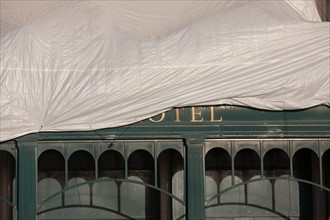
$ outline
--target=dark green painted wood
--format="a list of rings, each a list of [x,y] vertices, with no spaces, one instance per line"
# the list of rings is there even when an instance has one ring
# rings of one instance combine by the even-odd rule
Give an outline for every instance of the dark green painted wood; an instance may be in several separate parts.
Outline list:
[[[211,107],[197,107],[193,110],[189,107],[178,110],[174,109],[166,113],[162,120],[163,115],[153,117],[153,122],[148,119],[134,124],[121,127],[104,129],[95,131],[81,132],[43,132],[36,134],[31,134],[17,139],[18,151],[18,201],[19,219],[36,219],[36,181],[37,169],[36,165],[37,161],[36,152],[37,142],[41,143],[44,141],[58,141],[77,140],[82,141],[86,140],[91,141],[95,140],[102,141],[110,146],[120,139],[126,140],[141,139],[145,140],[150,139],[180,139],[185,138],[186,142],[186,185],[186,209],[187,219],[203,220],[205,216],[204,201],[204,162],[203,143],[205,138],[227,139],[238,138],[330,138],[330,107],[322,106],[305,110],[297,111],[264,111],[246,108],[227,106],[213,108],[214,112],[212,121]],[[193,113],[196,120],[193,120]]]
[[[213,123],[211,115],[212,107],[197,107],[194,109],[195,117],[195,121],[192,120],[192,107],[186,107],[179,110],[173,109],[165,113],[161,122],[162,115],[155,116],[152,120],[160,122],[153,122],[148,119],[129,125],[120,127],[103,129],[94,131],[78,132],[41,132],[39,140],[102,140],[106,139],[110,140],[119,139],[140,139],[142,136],[144,139],[165,138],[181,138],[188,135],[191,136],[203,134],[207,138],[287,138],[330,137],[330,108],[326,106],[319,106],[311,109],[288,111],[267,111],[248,108],[228,106],[218,106],[213,108]],[[177,110],[179,113],[179,118],[177,115]]]
[[[186,159],[187,157],[186,164],[186,180],[187,184],[185,184],[186,188],[186,213],[187,219],[192,220],[200,220],[205,219],[204,197],[204,163],[203,144],[202,140],[195,139],[191,139],[186,141]]]
[[[18,139],[17,141],[18,151],[18,220],[32,220],[36,219],[36,184],[37,186],[36,177],[36,155],[37,139],[37,135],[32,134]]]

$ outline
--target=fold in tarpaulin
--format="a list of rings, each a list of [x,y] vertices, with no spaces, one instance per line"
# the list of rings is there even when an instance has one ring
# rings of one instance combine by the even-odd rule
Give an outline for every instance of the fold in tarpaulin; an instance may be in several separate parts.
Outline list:
[[[330,59],[329,52],[330,30],[328,22],[321,22],[313,1],[273,0],[258,0],[236,1],[108,1],[1,1],[1,73],[0,90],[1,94],[0,125],[1,130],[0,141],[8,140],[31,132],[50,131],[90,130],[124,125],[144,119],[176,106],[231,104],[272,110],[293,109],[300,109],[322,104],[330,105]]]

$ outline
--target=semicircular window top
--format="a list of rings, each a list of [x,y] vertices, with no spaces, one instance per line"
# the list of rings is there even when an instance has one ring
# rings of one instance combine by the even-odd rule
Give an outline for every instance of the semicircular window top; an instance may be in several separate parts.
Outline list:
[[[290,161],[289,156],[286,152],[281,149],[274,148],[266,152],[266,153],[263,158],[264,172],[264,176],[269,177],[276,177],[284,175],[290,175]]]
[[[95,161],[93,155],[92,156],[89,152],[82,150],[80,150],[75,152],[71,155],[70,156],[68,160],[68,178],[69,180],[76,177],[80,177],[86,180],[87,181],[95,180]],[[74,180],[70,181],[73,182],[73,181]]]
[[[252,178],[253,177],[261,174],[261,167],[260,158],[256,151],[255,151],[251,149],[243,149],[239,151],[235,154],[234,161],[234,168],[235,176],[237,176],[244,181],[246,181]]]
[[[107,150],[101,154],[98,160],[98,176],[99,178],[103,177],[116,178],[122,179],[125,178],[125,161],[123,156],[118,152],[114,150]]]

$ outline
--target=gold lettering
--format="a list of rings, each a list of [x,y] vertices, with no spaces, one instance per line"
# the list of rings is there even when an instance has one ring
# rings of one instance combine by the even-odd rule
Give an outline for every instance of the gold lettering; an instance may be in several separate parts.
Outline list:
[[[179,108],[176,108],[175,110],[176,114],[175,121],[173,122],[181,122],[179,112]]]
[[[165,113],[166,112],[162,113],[160,119],[158,120],[154,120],[153,118],[149,118],[150,121],[156,123],[163,121],[165,117]]]
[[[191,120],[192,118],[191,122],[203,122],[202,112],[201,111],[197,112],[195,111],[195,107],[192,107],[191,110]],[[199,118],[201,119],[196,119],[196,115],[201,117]]]
[[[221,115],[220,119],[215,119],[214,116],[215,118],[214,106],[211,106],[210,108],[211,114],[211,118],[210,122],[222,122],[222,117]]]

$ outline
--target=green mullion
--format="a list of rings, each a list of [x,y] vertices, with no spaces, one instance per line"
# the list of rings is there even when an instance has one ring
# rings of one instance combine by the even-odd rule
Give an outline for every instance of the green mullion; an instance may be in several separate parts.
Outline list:
[[[29,219],[30,220],[36,219],[36,213],[37,191],[37,135],[31,134],[17,139],[18,153],[18,215],[18,219],[21,220]]]
[[[128,143],[124,142],[124,151],[125,159],[124,157],[125,161],[125,179],[128,179],[128,161],[127,148],[127,144]]]
[[[154,140],[153,145],[153,150],[154,166],[154,184],[157,188],[158,186],[158,165],[157,161],[158,161],[157,149],[155,148],[157,148],[157,144]]]
[[[234,145],[232,139],[230,142],[231,159],[231,178],[232,186],[235,185],[235,171],[234,156]]]
[[[98,167],[99,151],[98,145],[94,142],[93,144],[94,152],[95,169],[95,180],[97,180],[99,178]]]
[[[289,151],[290,165],[290,177],[293,178],[293,156],[292,152],[293,152],[291,141],[290,139],[288,143],[289,145]]]
[[[199,142],[187,140],[186,153],[186,164],[187,168],[186,179],[187,179],[186,184],[186,211],[187,219],[192,220],[201,220],[205,219],[205,210],[204,203],[205,199],[204,190],[204,182],[205,176],[204,165],[203,142]]]
[[[264,160],[263,162],[264,154],[263,142],[261,139],[259,142],[259,147],[260,157],[261,161],[260,159],[261,171],[261,177],[264,177]]]
[[[68,186],[68,162],[69,156],[67,143],[64,143],[64,147],[65,163],[65,188],[69,187]]]
[[[318,144],[319,160],[319,170],[320,174],[319,172],[320,177],[320,181],[319,183],[324,186],[323,183],[323,159],[321,151],[322,152],[320,141],[321,140],[318,140]]]

